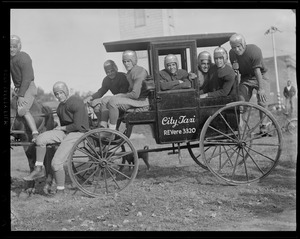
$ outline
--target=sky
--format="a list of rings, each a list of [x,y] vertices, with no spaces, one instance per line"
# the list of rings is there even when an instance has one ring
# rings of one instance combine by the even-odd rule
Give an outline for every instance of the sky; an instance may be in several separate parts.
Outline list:
[[[53,84],[57,81],[63,81],[67,83],[72,92],[77,91],[81,93],[95,92],[101,87],[102,79],[106,76],[103,67],[104,60],[111,59],[117,63],[119,70],[125,72],[121,59],[121,53],[106,53],[103,42],[120,41],[118,9],[11,9],[10,29],[11,33],[19,36],[22,41],[22,50],[28,53],[32,59],[36,85],[46,92],[51,92]],[[289,55],[296,59],[296,15],[291,9],[174,9],[174,20],[175,28],[174,35],[232,32],[241,33],[245,38],[247,43],[256,44],[261,48],[264,57],[273,57],[272,36],[263,34],[273,25],[281,31],[274,34],[276,55]],[[224,46],[228,51],[230,47],[227,42]]]

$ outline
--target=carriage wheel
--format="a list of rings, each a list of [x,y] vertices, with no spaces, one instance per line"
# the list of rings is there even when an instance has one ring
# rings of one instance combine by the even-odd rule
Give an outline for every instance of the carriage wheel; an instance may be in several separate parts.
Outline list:
[[[298,122],[297,118],[293,118],[295,119],[291,119],[287,126],[287,131],[292,134],[295,135],[297,132],[297,128],[298,130],[297,126],[297,122]]]
[[[133,145],[127,137],[118,131],[101,128],[97,128],[86,133],[80,138],[76,142],[73,146],[68,158],[68,169],[72,182],[83,192],[90,196],[95,197],[105,194],[117,193],[124,189],[131,184],[136,176],[138,169],[138,161],[137,152]],[[134,164],[130,164],[122,158],[127,155],[132,155]],[[112,137],[105,137],[109,132]]]
[[[223,181],[232,185],[246,184],[258,181],[268,175],[276,166],[280,157],[282,148],[282,132],[277,122],[271,113],[262,107],[251,103],[243,102],[235,102],[226,105],[213,114],[206,122],[203,127],[200,137],[200,151],[206,165],[213,174]],[[274,125],[273,129],[269,129],[260,135],[260,126],[263,121]]]
[[[204,169],[207,170],[208,170],[208,168],[205,164],[205,161],[203,161],[200,151],[199,144],[200,143],[192,144],[189,142],[187,144],[187,148],[190,155],[195,162]]]

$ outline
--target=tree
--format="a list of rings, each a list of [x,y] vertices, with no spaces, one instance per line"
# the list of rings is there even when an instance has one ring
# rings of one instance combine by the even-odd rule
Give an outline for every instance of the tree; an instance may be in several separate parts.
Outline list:
[[[45,93],[43,89],[39,87],[37,89],[37,95],[36,99],[41,102],[44,102],[55,101],[55,98],[53,94],[51,93]]]

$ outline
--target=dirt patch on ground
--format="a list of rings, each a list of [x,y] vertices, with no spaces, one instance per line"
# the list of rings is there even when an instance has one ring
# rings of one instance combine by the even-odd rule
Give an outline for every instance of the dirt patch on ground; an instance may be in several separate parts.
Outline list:
[[[11,173],[13,180],[11,187],[12,191],[11,206],[12,215],[11,230],[16,231],[151,231],[288,231],[296,231],[296,176],[297,138],[284,132],[284,148],[279,163],[269,176],[260,182],[249,185],[231,186],[221,182],[210,172],[199,167],[191,158],[186,150],[182,151],[183,165],[179,165],[177,155],[169,155],[168,152],[150,153],[151,170],[147,171],[144,163],[140,161],[139,171],[134,183],[119,194],[97,198],[89,198],[80,191],[68,190],[63,200],[57,201],[47,198],[43,193],[43,180],[38,182],[36,193],[32,196],[26,199],[19,196],[23,186],[22,177],[28,174],[27,160],[21,148],[12,149],[11,166]],[[133,139],[135,145],[139,149],[146,145],[152,148],[157,147],[154,141],[147,136]],[[71,183],[69,178],[67,184]]]

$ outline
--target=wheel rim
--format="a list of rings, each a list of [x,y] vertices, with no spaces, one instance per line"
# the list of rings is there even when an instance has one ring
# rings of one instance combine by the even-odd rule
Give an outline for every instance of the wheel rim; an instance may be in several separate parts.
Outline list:
[[[72,181],[81,191],[90,196],[95,197],[105,194],[110,194],[119,192],[123,190],[131,184],[136,176],[138,169],[138,162],[137,153],[133,145],[127,137],[118,131],[107,129],[98,128],[85,133],[73,146],[68,158],[68,170]],[[122,158],[127,155],[131,155],[133,162],[130,164]],[[110,133],[114,138],[105,138],[104,135]]]
[[[243,102],[235,102],[229,104],[215,112],[206,122],[203,127],[200,137],[200,150],[203,160],[211,172],[221,180],[233,185],[246,184],[258,181],[268,175],[274,168],[277,164],[282,150],[282,132],[277,122],[270,112],[259,106],[251,103]],[[263,135],[258,134],[260,130],[260,126],[263,122],[258,115],[262,114],[262,119],[274,126],[272,129],[267,128]],[[245,114],[240,118],[241,109],[244,109]]]
[[[199,143],[194,144],[192,145],[189,141],[187,144],[187,148],[190,155],[195,162],[201,167],[206,170],[208,170],[208,168],[205,164],[205,161],[203,161],[200,150],[199,145]]]

